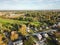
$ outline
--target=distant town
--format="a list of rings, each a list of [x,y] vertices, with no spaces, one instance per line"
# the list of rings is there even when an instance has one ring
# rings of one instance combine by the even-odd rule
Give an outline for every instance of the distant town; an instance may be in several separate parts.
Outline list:
[[[20,10],[22,11],[18,10],[11,10],[9,11],[5,10],[1,10],[0,13],[0,45],[60,45],[60,10]]]

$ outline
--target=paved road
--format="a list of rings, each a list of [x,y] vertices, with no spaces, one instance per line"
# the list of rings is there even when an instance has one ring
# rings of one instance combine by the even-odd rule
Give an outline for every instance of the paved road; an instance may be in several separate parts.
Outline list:
[[[38,34],[45,33],[46,31],[46,33],[54,31],[55,31],[57,30],[49,29],[51,30],[40,32],[34,33],[31,35],[37,35]]]

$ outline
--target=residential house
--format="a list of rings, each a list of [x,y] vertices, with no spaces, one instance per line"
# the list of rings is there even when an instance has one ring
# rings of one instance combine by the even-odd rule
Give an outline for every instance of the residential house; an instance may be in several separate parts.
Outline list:
[[[30,32],[30,28],[28,26],[26,30],[28,32]]]
[[[23,41],[22,40],[18,40],[14,42],[13,41],[13,45],[23,45]]]
[[[42,35],[41,34],[37,34],[38,39],[41,40],[42,39]]]

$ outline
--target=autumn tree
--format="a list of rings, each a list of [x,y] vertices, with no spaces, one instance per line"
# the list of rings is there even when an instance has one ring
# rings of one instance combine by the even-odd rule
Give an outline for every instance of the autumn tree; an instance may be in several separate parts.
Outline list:
[[[26,35],[27,34],[26,29],[26,25],[22,25],[20,29],[19,27],[19,31],[22,35]]]
[[[11,34],[11,35],[10,37],[13,42],[15,40],[18,39],[18,35],[16,31],[12,31]]]

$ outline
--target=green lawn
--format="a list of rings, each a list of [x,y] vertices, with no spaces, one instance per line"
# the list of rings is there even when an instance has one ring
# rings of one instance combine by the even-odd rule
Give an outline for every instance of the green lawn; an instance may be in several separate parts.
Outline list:
[[[0,18],[0,23],[4,24],[8,23],[12,24],[16,23],[21,24],[25,24],[29,22],[27,21],[21,21],[10,19],[6,19]],[[32,25],[38,26],[40,23],[41,22],[31,22]]]
[[[0,23],[4,23],[2,24],[7,23],[12,23],[10,24],[15,23],[28,23],[25,21],[21,21],[9,19],[6,19],[0,18]]]

